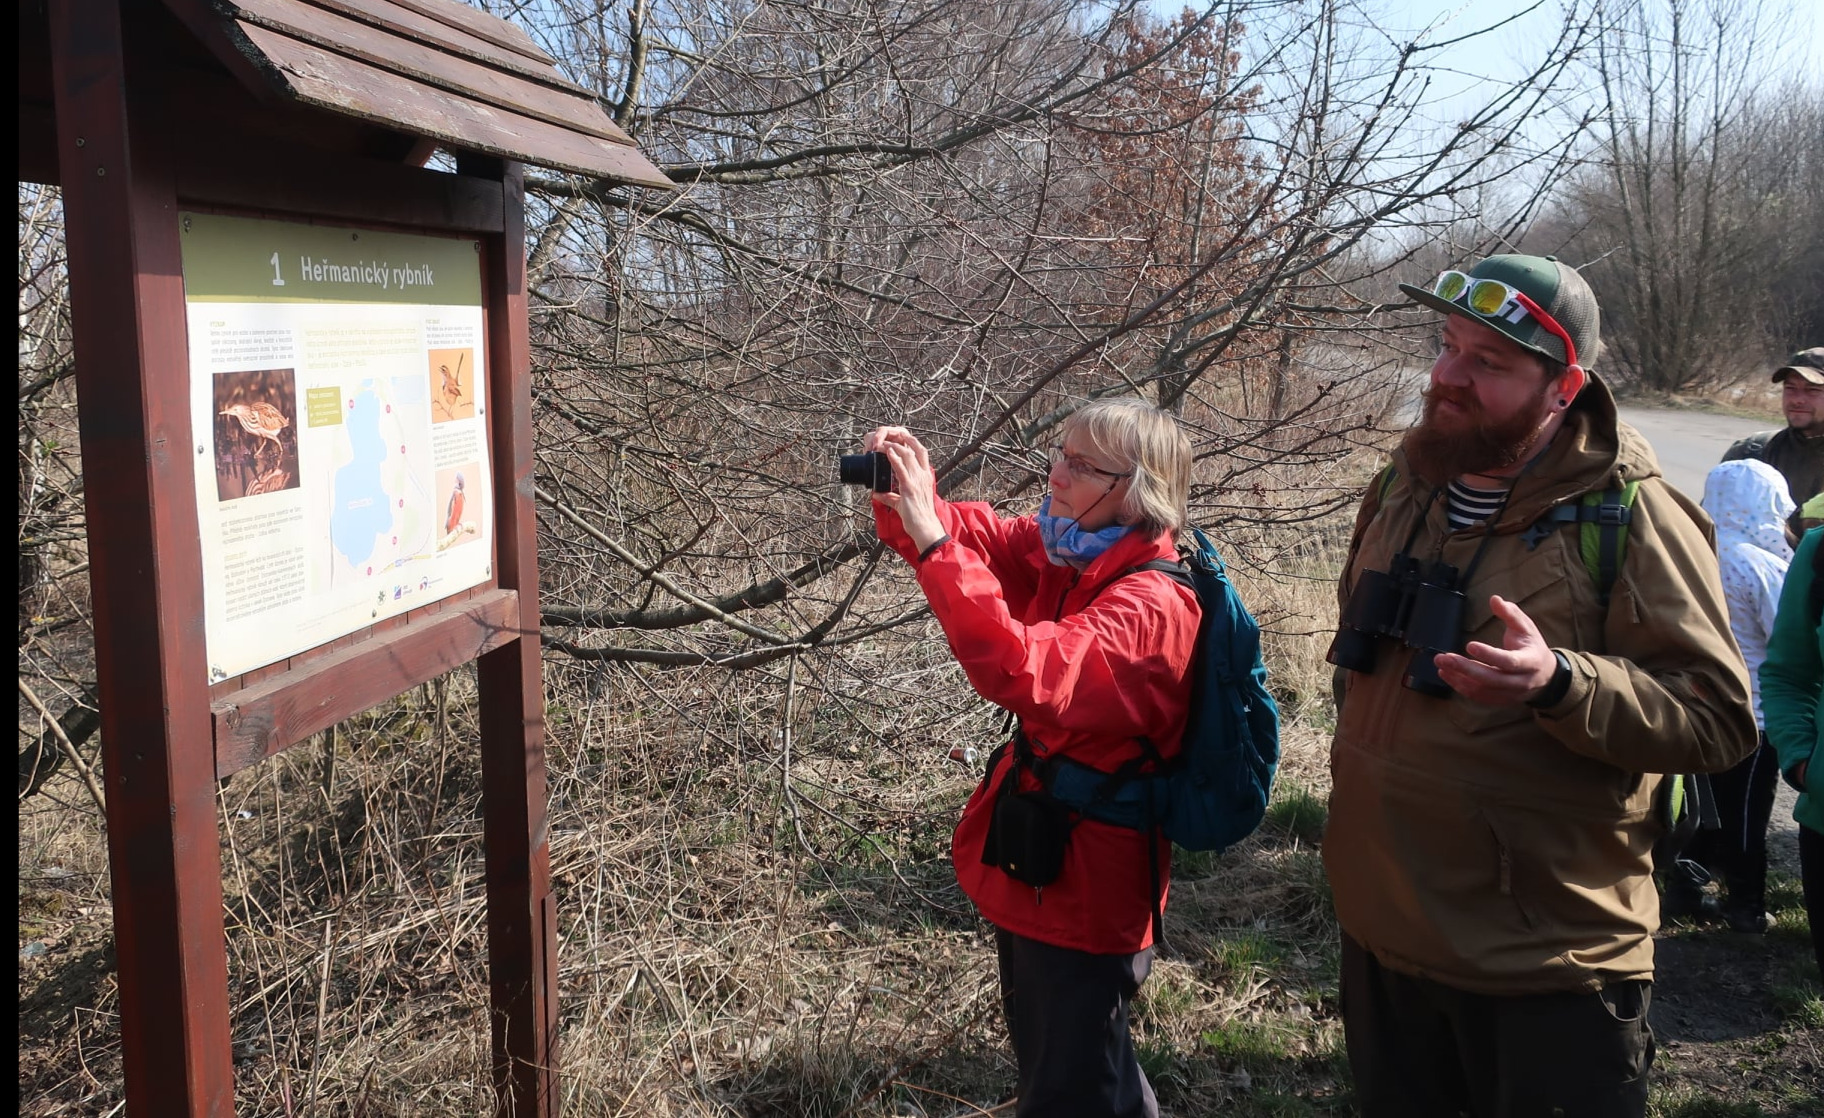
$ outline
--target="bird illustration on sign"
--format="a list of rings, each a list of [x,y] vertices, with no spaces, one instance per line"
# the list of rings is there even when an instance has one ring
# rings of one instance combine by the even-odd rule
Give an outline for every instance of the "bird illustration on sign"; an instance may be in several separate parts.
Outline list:
[[[442,382],[442,393],[445,400],[451,404],[459,402],[462,398],[461,381],[460,377],[462,362],[465,355],[458,355],[457,371],[453,373],[447,364],[440,364],[439,369]]]
[[[222,410],[220,414],[236,418],[247,433],[257,436],[262,442],[256,445],[256,460],[260,450],[265,449],[264,441],[270,440],[275,452],[282,453],[283,445],[280,440],[280,435],[291,423],[274,405],[260,401],[250,403],[236,403]]]
[[[216,374],[214,379],[215,455],[218,500],[225,501],[295,488],[298,483],[295,375],[292,369],[242,371]]]
[[[446,534],[452,532],[460,525],[464,502],[465,477],[460,470],[455,475],[453,487],[447,506],[444,530]]]
[[[476,414],[474,362],[472,349],[433,349],[429,351],[429,357],[433,421],[439,423],[457,419],[471,418]]]
[[[441,551],[479,538],[481,529],[479,522],[485,515],[487,503],[485,491],[480,489],[472,497],[468,492],[468,478],[480,476],[480,462],[470,461],[457,468],[438,471],[437,491],[443,502],[443,513],[437,549]]]

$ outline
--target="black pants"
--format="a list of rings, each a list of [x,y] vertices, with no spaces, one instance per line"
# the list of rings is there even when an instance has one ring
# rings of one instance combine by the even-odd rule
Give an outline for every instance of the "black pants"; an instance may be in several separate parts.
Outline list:
[[[1697,832],[1684,855],[1720,877],[1725,888],[1724,913],[1757,916],[1764,914],[1767,859],[1766,838],[1779,777],[1777,756],[1763,733],[1756,751],[1728,771],[1710,775],[1721,825],[1717,830]]]
[[[1803,897],[1809,920],[1812,943],[1820,973],[1820,979],[1824,982],[1824,834],[1801,824],[1799,828],[1799,844]]]
[[[1151,949],[1132,955],[1099,955],[1045,944],[996,927],[995,933],[1003,1006],[1018,1067],[1018,1118],[1158,1118],[1157,1102],[1135,1056],[1129,1029],[1129,1004],[1150,970]]]
[[[1616,982],[1599,992],[1500,997],[1474,994],[1386,969],[1368,952],[1345,935],[1342,942],[1341,998],[1348,1054],[1361,1118],[1561,1118],[1643,1118],[1655,1045],[1646,1020],[1652,984],[1644,981]]]

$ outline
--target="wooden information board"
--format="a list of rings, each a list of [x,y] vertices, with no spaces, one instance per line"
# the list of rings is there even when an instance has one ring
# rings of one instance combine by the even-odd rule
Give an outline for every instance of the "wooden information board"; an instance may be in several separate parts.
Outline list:
[[[493,506],[485,397],[488,389],[479,241],[186,212],[180,216],[209,681],[214,683],[290,657],[491,579]]]
[[[220,779],[461,664],[476,663],[487,912],[491,1070],[498,1115],[549,1116],[558,1111],[557,910],[549,873],[525,252],[524,162],[554,167],[608,187],[671,185],[584,89],[513,24],[451,0],[21,0],[18,9],[20,179],[60,185],[64,205],[126,1098],[129,1115],[224,1116],[235,1110],[217,795]],[[453,156],[454,173],[423,167],[439,147]]]

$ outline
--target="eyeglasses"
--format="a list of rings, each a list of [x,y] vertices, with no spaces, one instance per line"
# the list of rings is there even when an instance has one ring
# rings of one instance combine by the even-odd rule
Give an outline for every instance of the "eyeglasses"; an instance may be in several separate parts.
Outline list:
[[[1444,270],[1434,282],[1432,293],[1448,302],[1462,306],[1483,318],[1502,319],[1517,325],[1527,314],[1563,344],[1567,365],[1579,365],[1575,346],[1568,332],[1530,297],[1520,290],[1500,281],[1475,278],[1457,270]]]
[[[1098,476],[1116,481],[1134,476],[1132,471],[1121,473],[1104,470],[1093,465],[1082,457],[1068,454],[1062,447],[1054,445],[1048,449],[1048,460],[1052,468],[1060,464],[1065,465],[1071,476],[1077,480],[1086,481]]]

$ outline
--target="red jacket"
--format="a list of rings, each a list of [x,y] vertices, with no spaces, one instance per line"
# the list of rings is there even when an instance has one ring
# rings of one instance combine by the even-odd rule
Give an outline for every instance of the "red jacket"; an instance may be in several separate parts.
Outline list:
[[[939,502],[938,513],[951,537],[921,562],[895,511],[875,504],[878,534],[909,560],[959,663],[979,695],[1019,715],[1037,757],[1062,754],[1106,772],[1142,753],[1137,738],[1145,735],[1164,758],[1180,750],[1200,611],[1194,593],[1161,573],[1142,572],[1114,581],[1123,571],[1157,558],[1177,559],[1171,537],[1128,534],[1082,571],[1049,563],[1035,518],[999,519],[988,504]],[[1075,825],[1060,877],[1039,893],[980,860],[995,792],[1012,765],[1011,749],[973,794],[954,833],[952,855],[961,887],[987,919],[1001,928],[1048,944],[1100,954],[1131,954],[1151,945],[1151,886],[1145,836],[1134,830],[1082,819]],[[1170,842],[1157,837],[1162,888],[1169,882]],[[1029,773],[1022,773],[1022,787],[1038,786]]]

